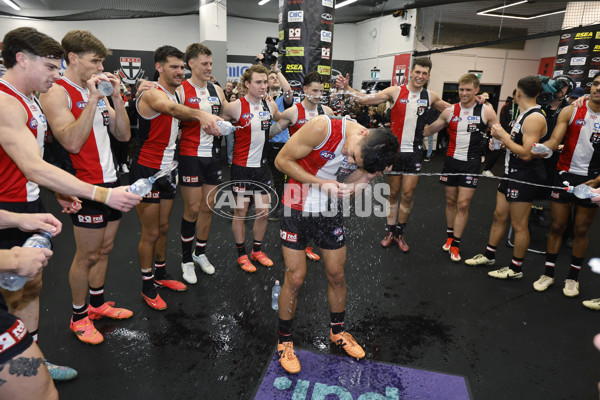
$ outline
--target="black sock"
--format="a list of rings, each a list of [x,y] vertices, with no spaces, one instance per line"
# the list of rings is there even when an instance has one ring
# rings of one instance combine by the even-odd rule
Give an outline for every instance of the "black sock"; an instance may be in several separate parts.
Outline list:
[[[166,262],[164,261],[155,261],[154,266],[154,271],[155,269],[154,275],[154,279],[157,280],[161,280],[165,279],[166,275]]]
[[[457,237],[453,235],[453,240],[451,246],[452,247],[460,248],[460,244],[461,238],[457,238]]]
[[[149,272],[142,272],[142,277],[143,281],[142,292],[144,294],[148,297],[152,299],[156,298],[157,293],[154,284],[154,277],[151,268]]]
[[[554,254],[548,253],[546,254],[545,269],[544,275],[545,275],[552,278],[554,277],[555,268],[555,264],[557,259],[558,254]]]
[[[449,227],[447,227],[447,231],[446,231],[448,239],[453,238],[453,234],[454,232],[453,228]]]
[[[254,240],[253,247],[252,251],[255,252],[259,252],[261,251],[262,241],[260,241]]]
[[[88,315],[88,305],[86,302],[82,307],[76,308],[74,305],[72,309],[73,311],[73,321],[75,322],[83,319],[87,317]]]
[[[522,268],[523,258],[518,258],[513,256],[511,263],[510,268],[511,269],[516,273],[522,272]]]
[[[246,252],[245,243],[243,242],[241,243],[236,243],[236,246],[238,254],[238,258],[248,254]]]
[[[292,335],[293,333],[292,325],[293,323],[293,318],[289,320],[285,320],[279,319],[279,326],[278,339],[280,343],[293,341]]]
[[[344,323],[345,311],[343,311],[339,313],[330,312],[330,326],[333,334],[338,334],[344,331]]]
[[[485,251],[484,256],[490,260],[495,260],[496,250],[497,252],[497,246],[493,246],[489,244],[488,244]]]
[[[580,271],[583,264],[583,258],[572,256],[571,261],[571,266],[567,279],[571,279],[577,281],[579,272]]]
[[[182,217],[181,224],[181,233],[182,255],[182,262],[185,263],[192,262],[192,248],[195,231],[196,222],[191,222],[186,220]]]
[[[403,236],[406,225],[406,223],[397,223],[395,229],[395,236],[398,237]]]
[[[104,286],[100,286],[102,287],[96,288],[89,287],[90,301],[90,305],[95,308],[101,307],[105,302],[104,295]]]
[[[387,225],[387,231],[390,232],[395,235],[396,227],[396,225]]]
[[[197,238],[196,239],[196,245],[195,252],[194,252],[196,256],[201,256],[199,255],[205,254],[206,244],[207,246],[207,241],[205,240],[201,240]]]

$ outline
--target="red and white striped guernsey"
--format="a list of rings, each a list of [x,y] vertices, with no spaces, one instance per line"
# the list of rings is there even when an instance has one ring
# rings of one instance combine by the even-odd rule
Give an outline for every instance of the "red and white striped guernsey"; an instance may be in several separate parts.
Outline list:
[[[398,138],[400,145],[399,152],[407,152],[409,153],[421,150],[423,143],[423,134],[425,123],[424,115],[430,105],[430,95],[428,89],[423,89],[418,92],[413,92],[409,90],[407,85],[402,85],[390,111],[391,119],[391,129],[393,134]]]
[[[487,128],[487,121],[484,120],[483,106],[477,103],[473,106],[469,108],[463,108],[460,103],[455,103],[452,108],[452,115],[448,125],[449,142],[447,152],[447,156],[451,157],[457,160],[464,161],[480,158],[482,154],[484,135]]]
[[[584,106],[575,109],[569,123],[564,141],[564,147],[560,155],[557,167],[558,170],[584,176],[595,176],[600,174],[600,113],[595,113],[589,109],[587,99]]]
[[[238,128],[235,132],[234,146],[232,163],[239,166],[256,168],[266,164],[266,151],[265,144],[268,140],[272,116],[267,104],[262,99],[260,103],[255,104],[248,101],[245,96],[240,99],[240,118],[233,124]]]
[[[325,114],[321,104],[318,104],[316,108],[312,110],[305,108],[301,101],[294,105],[297,109],[297,118],[296,122],[288,127],[290,137],[294,134],[308,121],[316,116]]]
[[[117,176],[109,139],[108,126],[110,121],[108,107],[104,98],[98,102],[95,112],[91,133],[78,154],[69,154],[77,178],[89,184],[111,183],[117,180]],[[55,82],[66,91],[69,102],[69,108],[75,118],[78,119],[88,102],[89,96],[89,89],[77,85],[66,78],[63,78]]]
[[[37,184],[28,181],[23,174],[9,156],[5,153],[4,149],[0,146],[0,202],[31,202],[37,200],[39,196],[39,188]],[[14,98],[20,102],[27,114],[27,126],[36,139],[43,153],[44,138],[48,128],[45,116],[43,115],[41,107],[37,100],[34,96],[28,97],[17,91],[14,87],[4,80],[0,79],[0,95],[6,95]]]
[[[206,134],[200,125],[199,121],[181,121],[181,127],[182,131],[180,143],[180,154],[185,156],[204,157],[212,157],[215,151],[218,153],[220,142],[215,136]],[[192,108],[199,109],[215,115],[219,115],[221,108],[221,102],[217,91],[212,82],[207,82],[206,86],[202,88],[194,84],[188,79],[182,83],[183,93],[182,104]]]
[[[317,177],[327,180],[336,180],[342,174],[346,175],[357,167],[357,166],[348,164],[345,156],[342,155],[342,148],[345,142],[346,119],[331,119],[327,116],[328,126],[328,132],[325,140],[316,147],[305,157],[297,162],[305,171]],[[297,210],[308,212],[322,212],[327,210],[329,202],[329,197],[326,193],[322,193],[316,185],[304,185],[290,178],[286,187],[282,201],[284,205]]]
[[[161,169],[167,166],[173,161],[176,146],[176,142],[179,126],[179,120],[168,115],[159,113],[150,118],[145,118],[139,114],[138,104],[143,95],[143,92],[136,101],[136,107],[139,117],[139,128],[134,157],[134,162],[147,167],[157,169]],[[170,93],[161,86],[157,84],[159,89],[165,92],[172,102],[179,103],[178,95]]]

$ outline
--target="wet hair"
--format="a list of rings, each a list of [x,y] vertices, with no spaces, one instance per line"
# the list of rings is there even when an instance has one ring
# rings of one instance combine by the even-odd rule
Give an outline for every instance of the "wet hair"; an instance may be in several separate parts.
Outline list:
[[[598,72],[593,76],[592,81],[599,77],[600,76],[600,72]]]
[[[12,68],[16,63],[16,54],[19,52],[35,56],[52,59],[61,59],[65,56],[65,51],[58,42],[49,36],[42,33],[33,28],[27,27],[22,27],[8,32],[4,37],[2,44],[2,50],[1,54],[7,69]]]
[[[468,73],[463,75],[459,78],[459,85],[462,84],[467,84],[472,83],[475,89],[480,87],[480,82],[476,75]]]
[[[212,56],[212,51],[207,47],[199,43],[194,43],[187,46],[185,53],[185,57],[184,62],[189,66],[188,61],[195,58],[201,55]]]
[[[98,57],[104,58],[113,53],[107,48],[106,48],[102,42],[88,31],[84,30],[70,30],[63,38],[61,42],[62,46],[67,54],[66,61],[68,66],[69,62],[68,54],[72,52],[82,57],[85,53],[92,53]]]
[[[430,72],[432,68],[432,63],[430,58],[424,57],[419,57],[414,59],[413,64],[411,71],[414,70],[417,65],[428,68]]]
[[[315,71],[311,71],[304,77],[304,81],[303,85],[308,87],[311,83],[315,82],[320,84],[323,83],[322,76]]]
[[[269,70],[265,67],[264,66],[259,64],[255,64],[245,70],[242,76],[241,81],[243,86],[245,87],[245,82],[251,83],[252,79],[252,74],[255,73],[263,73],[267,76],[269,76]]]
[[[397,137],[393,135],[390,129],[385,127],[380,127],[369,129],[369,134],[364,137],[361,141],[361,154],[363,161],[363,169],[370,173],[380,172],[389,166],[393,164],[398,155],[399,143]]]
[[[172,46],[165,45],[156,49],[154,53],[154,61],[162,64],[166,63],[169,57],[174,57],[183,60],[185,54],[178,49]]]
[[[526,96],[530,98],[534,99],[538,96],[542,89],[542,83],[541,79],[536,76],[527,76],[522,78],[518,81],[517,88]]]

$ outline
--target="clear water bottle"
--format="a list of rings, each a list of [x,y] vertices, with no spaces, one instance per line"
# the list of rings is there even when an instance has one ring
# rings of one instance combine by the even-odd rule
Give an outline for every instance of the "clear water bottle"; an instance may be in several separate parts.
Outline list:
[[[28,277],[9,272],[2,272],[0,275],[0,287],[10,291],[16,291],[22,288],[29,279]],[[26,240],[22,247],[51,249],[51,244],[50,239],[52,238],[52,234],[48,232],[43,231],[38,234],[35,234]]]
[[[113,94],[114,89],[112,85],[109,81],[102,80],[98,83],[97,88],[99,93],[104,96],[109,96]]]
[[[236,130],[236,127],[232,125],[229,121],[225,121],[223,120],[221,121],[217,121],[217,124],[223,136],[226,136],[232,133]]]
[[[276,280],[274,285],[272,289],[272,306],[273,310],[278,310],[278,302],[281,289],[280,283],[279,280]]]
[[[600,258],[593,258],[589,260],[588,264],[593,272],[599,274],[600,274]]]
[[[593,192],[591,187],[584,184],[581,184],[574,187],[573,186],[569,186],[566,188],[567,192],[572,193],[577,197],[580,199],[590,199],[600,195],[600,194]]]
[[[492,138],[492,149],[495,150],[500,150],[502,147],[502,142],[499,140],[495,138]]]
[[[546,159],[551,157],[553,153],[553,151],[546,146],[542,144],[538,143],[534,143],[532,147],[532,152],[540,154],[541,153],[547,153],[549,154],[545,157]]]
[[[128,191],[132,193],[143,197],[144,196],[151,192],[153,184],[155,180],[151,179],[154,177],[148,178],[141,178],[136,181],[130,185]]]

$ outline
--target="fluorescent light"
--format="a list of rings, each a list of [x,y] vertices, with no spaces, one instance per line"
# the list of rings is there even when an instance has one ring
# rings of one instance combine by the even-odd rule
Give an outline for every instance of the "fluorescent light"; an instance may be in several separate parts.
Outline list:
[[[482,10],[477,12],[477,15],[488,16],[502,18],[516,19],[523,20],[529,20],[547,16],[566,12],[566,10],[556,10],[550,11],[546,13],[538,14],[526,17],[522,16],[507,14],[497,13],[493,14],[492,12],[526,3],[528,3],[528,0],[522,0],[509,4],[505,5]]]
[[[335,9],[337,9],[343,7],[347,5],[355,2],[359,0],[347,0],[340,3],[338,3],[335,5]]]
[[[510,7],[522,4],[528,2],[528,0],[523,0],[510,4],[501,6],[488,9],[478,12],[479,15],[484,14],[485,16],[485,13],[496,11],[501,9]]]
[[[21,8],[15,3],[11,0],[3,0],[6,4],[15,10],[19,11]]]
[[[269,2],[271,0],[262,0],[257,4],[261,6]]]

